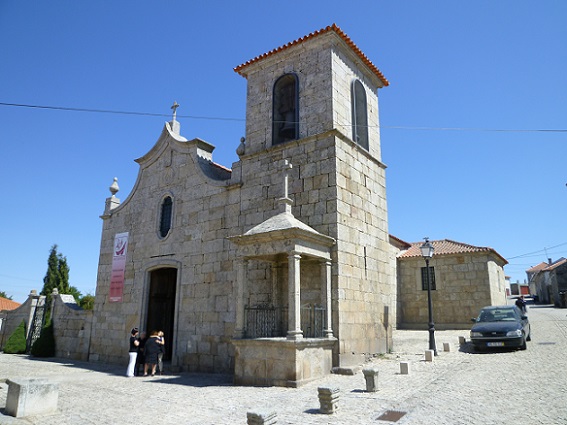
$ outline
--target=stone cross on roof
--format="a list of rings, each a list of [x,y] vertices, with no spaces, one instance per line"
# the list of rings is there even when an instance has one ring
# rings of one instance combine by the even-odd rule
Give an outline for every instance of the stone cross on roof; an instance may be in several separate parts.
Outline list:
[[[172,121],[176,121],[176,111],[179,106],[180,106],[175,100],[174,103],[171,107],[171,108],[173,111],[173,116]]]
[[[179,135],[180,133],[180,125],[178,121],[176,119],[176,111],[177,109],[180,105],[175,101],[171,108],[173,111],[173,115],[172,120],[170,123],[172,132]]]

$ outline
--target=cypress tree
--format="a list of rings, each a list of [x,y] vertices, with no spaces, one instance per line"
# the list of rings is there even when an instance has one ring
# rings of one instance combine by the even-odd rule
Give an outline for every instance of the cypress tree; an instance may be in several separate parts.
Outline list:
[[[55,356],[55,343],[53,323],[50,319],[46,326],[42,328],[39,338],[35,341],[31,349],[31,354],[36,357],[51,357]]]
[[[48,266],[46,274],[43,280],[44,284],[41,295],[51,296],[54,288],[57,288],[60,294],[69,294],[70,292],[69,275],[70,269],[67,263],[66,257],[57,252],[57,246],[55,243],[51,248],[47,263],[48,263]]]
[[[54,288],[58,288],[59,278],[58,265],[57,246],[56,244],[51,247],[50,253],[48,259],[48,266],[46,274],[43,280],[44,285],[40,295],[45,295],[50,296]]]
[[[7,354],[24,354],[26,351],[26,336],[25,323],[23,320],[21,323],[14,331],[7,340],[3,350]]]

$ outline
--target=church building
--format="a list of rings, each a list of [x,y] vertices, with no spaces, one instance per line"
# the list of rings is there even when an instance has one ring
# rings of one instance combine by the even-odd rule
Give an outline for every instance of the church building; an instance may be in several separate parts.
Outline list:
[[[388,80],[341,29],[334,24],[254,58],[234,69],[247,80],[246,131],[237,150],[238,160],[229,168],[213,162],[214,145],[198,138],[184,138],[174,112],[152,149],[136,161],[141,169],[131,193],[122,202],[117,198],[118,186],[115,180],[102,217],[103,226],[89,360],[124,363],[130,328],[165,331],[167,361],[173,370],[233,374],[235,384],[298,386],[329,373],[331,369],[359,364],[372,354],[389,351],[396,319],[396,253],[389,241],[384,163],[381,159],[377,90],[388,85]]]

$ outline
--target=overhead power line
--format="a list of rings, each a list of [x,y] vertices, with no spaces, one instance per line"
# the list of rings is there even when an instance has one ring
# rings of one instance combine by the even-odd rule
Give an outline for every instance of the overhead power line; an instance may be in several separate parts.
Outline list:
[[[508,257],[507,260],[511,260],[513,259],[531,257],[536,255],[534,254],[540,254],[544,253],[544,254],[549,250],[563,246],[567,245],[567,242],[550,247],[544,248],[540,250],[527,253],[519,255],[512,257]]]
[[[455,127],[424,127],[402,126],[368,126],[371,127],[378,127],[384,129],[393,129],[421,131],[457,131],[480,132],[496,132],[519,133],[532,133],[536,132],[549,133],[567,133],[567,129],[501,129],[479,128]],[[77,112],[114,114],[143,116],[164,117],[171,117],[171,114],[113,110],[55,106],[23,104],[0,102],[0,106],[27,108],[55,110]],[[234,121],[245,122],[244,118],[218,117],[204,116],[182,115],[177,115],[178,118],[224,121]]]
[[[144,116],[165,117],[171,117],[171,114],[150,113],[146,112],[124,111],[114,110],[98,109],[67,107],[56,106],[36,105],[22,104],[8,103],[0,102],[0,106],[6,106],[28,108],[43,109],[78,112],[99,113]],[[238,121],[245,121],[244,119],[234,118],[213,117],[199,116],[177,115],[177,117],[182,118],[213,120]]]

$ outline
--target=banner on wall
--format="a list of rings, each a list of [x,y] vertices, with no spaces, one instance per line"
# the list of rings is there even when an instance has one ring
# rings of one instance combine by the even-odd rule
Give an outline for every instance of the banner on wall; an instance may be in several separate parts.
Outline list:
[[[123,294],[125,270],[128,241],[128,232],[115,234],[113,253],[111,277],[109,295],[109,302],[123,302]]]

